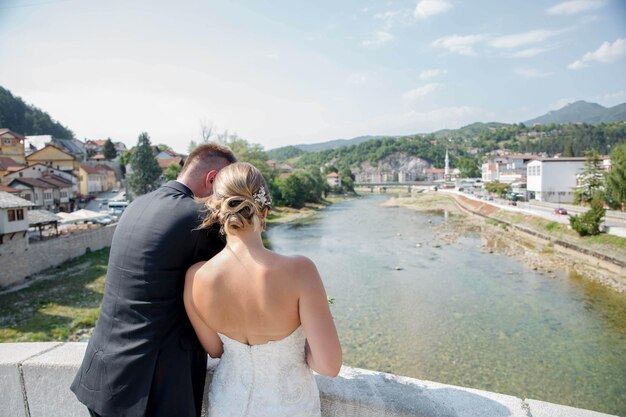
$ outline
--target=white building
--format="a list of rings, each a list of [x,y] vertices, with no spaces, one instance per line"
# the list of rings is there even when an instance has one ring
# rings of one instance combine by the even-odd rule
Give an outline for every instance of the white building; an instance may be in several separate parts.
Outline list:
[[[498,181],[502,183],[510,184],[514,182],[525,182],[526,180],[527,169],[526,168],[529,161],[537,158],[537,156],[529,155],[507,155],[505,156],[500,156],[490,157],[488,161],[481,166],[481,174],[483,182],[487,183],[488,182]]]
[[[334,172],[330,172],[326,177],[327,184],[332,187],[339,187],[342,185],[341,176],[340,174]]]
[[[530,200],[559,203],[567,203],[572,202],[574,190],[577,185],[577,177],[584,168],[586,158],[580,157],[572,158],[540,158],[532,161],[527,164],[527,189]]]
[[[27,209],[33,206],[33,203],[4,191],[0,191],[0,245],[5,245],[14,240],[25,239],[27,230],[29,226],[28,222]]]

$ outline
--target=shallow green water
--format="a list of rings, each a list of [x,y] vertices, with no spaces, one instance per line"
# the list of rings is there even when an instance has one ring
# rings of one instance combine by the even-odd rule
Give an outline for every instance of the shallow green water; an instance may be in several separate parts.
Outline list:
[[[515,258],[493,254],[481,250],[483,242],[479,233],[469,233],[454,244],[433,247],[434,226],[445,221],[443,214],[424,214],[400,208],[378,207],[385,197],[372,197],[354,201],[335,204],[320,213],[315,221],[304,224],[274,226],[266,234],[274,250],[287,254],[302,253],[314,260],[323,278],[329,296],[336,299],[332,308],[344,350],[344,364],[451,384],[477,388],[626,416],[626,297],[563,271],[555,271],[555,279],[532,271]]]

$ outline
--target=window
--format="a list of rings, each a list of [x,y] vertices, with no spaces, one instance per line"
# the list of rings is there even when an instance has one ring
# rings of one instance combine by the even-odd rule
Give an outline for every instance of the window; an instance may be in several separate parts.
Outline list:
[[[3,143],[6,146],[12,146],[12,140],[9,138],[4,138]]]
[[[27,195],[26,193],[22,195],[22,199],[23,198],[26,200],[30,201],[31,199],[31,195],[28,193]]]
[[[24,219],[24,210],[22,209],[12,209],[8,210],[8,221],[10,222],[22,220]]]
[[[61,191],[60,195],[62,199],[63,198],[67,198],[67,192],[65,191]]]
[[[51,200],[52,198],[52,193],[47,191],[45,192],[44,193],[44,200]]]

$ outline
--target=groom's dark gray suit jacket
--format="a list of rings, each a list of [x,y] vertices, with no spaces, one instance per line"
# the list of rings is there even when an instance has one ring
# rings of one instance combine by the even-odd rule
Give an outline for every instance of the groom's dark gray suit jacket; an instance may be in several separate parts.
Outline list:
[[[201,222],[200,206],[194,201],[191,191],[181,183],[171,181],[160,188],[133,201],[122,215],[113,238],[101,311],[81,366],[71,388],[81,402],[104,417],[131,417],[148,415],[192,417],[200,415],[206,368],[206,355],[198,341],[185,312],[183,301],[183,293],[185,272],[194,263],[211,258],[225,246],[217,230],[194,230]]]

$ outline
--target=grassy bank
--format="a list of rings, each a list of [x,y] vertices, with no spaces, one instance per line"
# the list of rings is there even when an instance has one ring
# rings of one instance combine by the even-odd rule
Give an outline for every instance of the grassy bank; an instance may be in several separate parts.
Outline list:
[[[74,340],[81,332],[94,326],[98,315],[103,293],[109,253],[109,249],[103,249],[71,260],[43,274],[38,274],[21,286],[0,292],[0,342],[22,342],[31,341]]]
[[[334,203],[352,200],[358,196],[352,196],[348,197],[344,196],[331,196],[318,203],[308,203],[303,207],[298,209],[284,206],[272,207],[268,214],[267,221],[268,226],[275,224],[287,223],[301,220],[314,215],[321,210]]]

